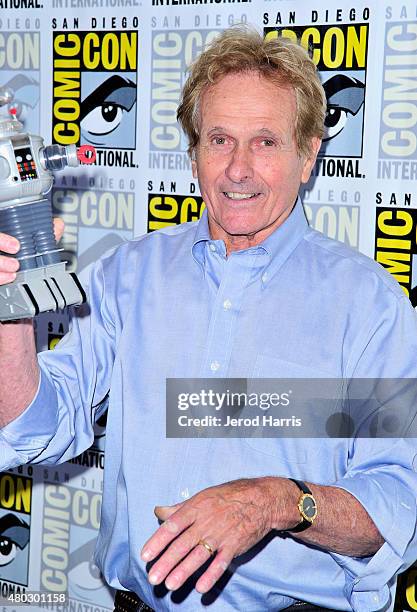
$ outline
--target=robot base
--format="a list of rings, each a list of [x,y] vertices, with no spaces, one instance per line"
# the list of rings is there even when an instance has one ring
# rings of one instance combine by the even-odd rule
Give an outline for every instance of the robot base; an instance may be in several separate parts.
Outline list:
[[[79,305],[85,302],[86,296],[75,274],[65,271],[65,263],[58,263],[52,265],[19,272],[14,282],[0,286],[0,321],[14,320],[33,317],[39,313],[49,311],[55,311],[71,305]]]

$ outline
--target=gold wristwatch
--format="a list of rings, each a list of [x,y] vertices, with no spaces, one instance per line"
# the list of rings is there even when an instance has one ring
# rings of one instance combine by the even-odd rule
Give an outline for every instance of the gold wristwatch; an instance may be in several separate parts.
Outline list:
[[[293,528],[285,530],[294,533],[301,532],[308,528],[312,525],[318,514],[316,501],[311,491],[304,482],[294,479],[288,478],[297,485],[301,492],[297,507],[300,513],[301,519],[300,523]]]

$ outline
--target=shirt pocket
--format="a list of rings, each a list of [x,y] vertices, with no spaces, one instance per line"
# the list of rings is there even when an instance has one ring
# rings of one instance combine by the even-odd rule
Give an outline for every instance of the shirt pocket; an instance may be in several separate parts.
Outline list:
[[[312,436],[306,437],[293,437],[281,429],[277,429],[277,437],[253,437],[244,439],[247,446],[267,461],[267,456],[272,459],[271,469],[276,468],[282,463],[282,467],[300,464],[308,464],[309,469],[320,464],[320,459],[323,455],[323,447],[324,439]],[[253,370],[253,378],[258,379],[264,378],[277,379],[332,379],[335,375],[318,368],[313,364],[300,363],[259,353],[256,358]],[[332,411],[332,404],[326,409]],[[267,382],[264,389],[268,389]],[[336,408],[336,399],[333,404]]]

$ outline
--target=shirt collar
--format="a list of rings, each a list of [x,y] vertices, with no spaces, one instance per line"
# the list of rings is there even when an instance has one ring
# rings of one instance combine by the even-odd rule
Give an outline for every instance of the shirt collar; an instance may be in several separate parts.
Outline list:
[[[203,267],[204,266],[205,256],[204,254],[206,242],[211,241],[209,230],[208,222],[207,209],[205,208],[200,219],[197,224],[196,232],[192,247],[192,253],[193,257],[197,263]]]
[[[300,198],[298,197],[294,207],[287,219],[267,238],[255,248],[267,255],[267,264],[264,270],[268,269],[268,276],[271,277],[281,266],[295,248],[302,238],[308,228],[308,224]],[[205,209],[197,225],[195,237],[192,248],[192,254],[194,259],[202,266],[204,267],[205,253],[206,242],[221,243],[224,251],[225,249],[223,241],[213,241],[210,236],[208,222],[207,209]],[[254,252],[254,246],[246,251]]]

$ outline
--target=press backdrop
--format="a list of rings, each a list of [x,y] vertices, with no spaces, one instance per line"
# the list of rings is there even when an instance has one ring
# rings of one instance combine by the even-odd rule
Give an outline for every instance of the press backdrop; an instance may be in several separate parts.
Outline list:
[[[373,0],[369,2],[310,0],[0,0],[0,85],[14,88],[27,131],[42,134],[46,144],[94,143],[98,150],[97,165],[58,174],[51,196],[54,212],[65,220],[64,255],[71,268],[85,281],[89,266],[108,249],[136,235],[199,218],[204,206],[190,171],[186,140],[175,121],[176,111],[188,64],[221,30],[237,22],[251,23],[267,36],[299,37],[312,48],[328,98],[327,137],[315,168],[314,175],[303,196],[307,217],[313,227],[376,259],[396,277],[415,307],[417,303],[417,191],[417,2]],[[105,462],[105,416],[97,425],[94,447],[69,463],[55,467],[24,467],[0,474],[0,533],[8,533],[0,538],[0,594],[6,598],[11,593],[35,591],[70,594],[67,604],[54,609],[94,612],[112,608],[112,598],[91,558],[99,525],[103,470]],[[37,320],[38,348],[53,348],[68,327],[65,315],[44,315]],[[417,610],[417,569],[411,569],[400,581],[397,610]],[[20,538],[11,538],[9,526],[17,523]],[[53,609],[51,605],[31,605],[30,610]],[[155,334],[165,333],[163,328],[155,328]]]

